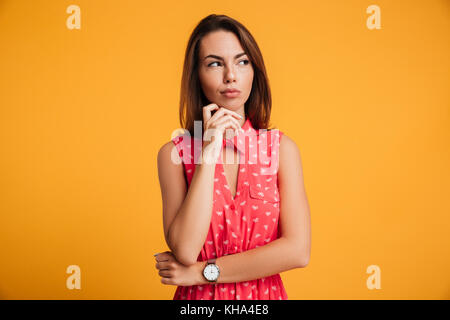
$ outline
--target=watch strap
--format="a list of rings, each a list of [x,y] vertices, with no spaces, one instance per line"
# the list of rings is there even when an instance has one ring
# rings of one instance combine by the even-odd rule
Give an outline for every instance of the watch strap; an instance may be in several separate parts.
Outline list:
[[[208,259],[207,261],[207,265],[211,264],[215,264],[216,260],[216,258],[211,258],[213,259]]]

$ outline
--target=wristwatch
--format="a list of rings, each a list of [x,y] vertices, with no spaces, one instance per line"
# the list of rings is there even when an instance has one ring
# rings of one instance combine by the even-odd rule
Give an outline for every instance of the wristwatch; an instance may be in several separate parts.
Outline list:
[[[207,260],[207,263],[203,270],[203,275],[207,281],[212,282],[217,282],[220,272],[219,267],[215,264],[216,260],[216,258],[211,259]]]

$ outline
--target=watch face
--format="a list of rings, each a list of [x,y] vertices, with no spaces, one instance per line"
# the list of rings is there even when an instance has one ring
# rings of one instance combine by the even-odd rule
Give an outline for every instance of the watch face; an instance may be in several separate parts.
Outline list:
[[[214,264],[209,264],[204,268],[203,273],[205,277],[208,281],[214,281],[218,278],[219,274],[219,270],[217,266]]]

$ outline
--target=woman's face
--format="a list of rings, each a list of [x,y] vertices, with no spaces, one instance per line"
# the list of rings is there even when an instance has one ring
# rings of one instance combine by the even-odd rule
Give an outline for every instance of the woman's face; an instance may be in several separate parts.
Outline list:
[[[220,30],[209,33],[203,37],[200,43],[199,52],[199,77],[202,89],[206,97],[210,102],[239,113],[244,116],[244,105],[251,93],[254,72],[249,58],[245,53],[238,39],[234,33],[226,31]],[[240,90],[239,94],[227,95],[222,92],[229,88]]]

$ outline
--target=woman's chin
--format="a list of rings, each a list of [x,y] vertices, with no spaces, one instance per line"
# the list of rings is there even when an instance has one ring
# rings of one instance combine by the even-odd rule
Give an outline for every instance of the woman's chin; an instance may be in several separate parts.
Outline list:
[[[234,111],[239,109],[239,106],[243,105],[241,103],[226,101],[222,101],[219,103],[217,103],[219,107],[223,107],[230,110]]]

